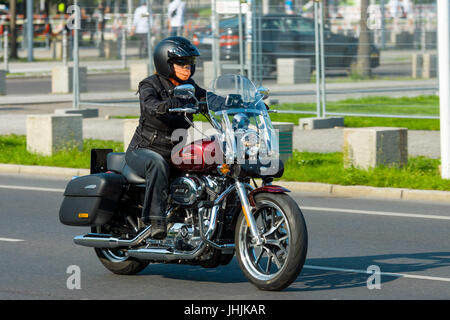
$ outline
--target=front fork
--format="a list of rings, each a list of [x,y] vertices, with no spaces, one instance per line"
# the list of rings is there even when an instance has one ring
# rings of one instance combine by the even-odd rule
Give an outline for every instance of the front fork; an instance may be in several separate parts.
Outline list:
[[[254,216],[252,212],[252,207],[250,204],[246,189],[244,184],[237,179],[235,181],[235,185],[238,195],[240,199],[242,208],[247,225],[249,228],[254,241],[256,245],[262,245],[262,238],[260,237]]]

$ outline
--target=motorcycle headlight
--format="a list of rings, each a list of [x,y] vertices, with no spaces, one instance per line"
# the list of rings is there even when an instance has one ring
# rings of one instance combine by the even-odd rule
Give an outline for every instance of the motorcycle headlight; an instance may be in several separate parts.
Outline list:
[[[259,135],[254,131],[248,131],[241,137],[240,141],[242,146],[243,146],[245,153],[248,157],[253,158],[257,157],[260,146]]]

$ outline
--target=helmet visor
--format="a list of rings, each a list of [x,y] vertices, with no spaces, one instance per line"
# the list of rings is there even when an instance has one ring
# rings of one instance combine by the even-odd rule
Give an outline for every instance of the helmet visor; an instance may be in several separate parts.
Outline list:
[[[181,58],[176,58],[170,59],[170,63],[171,62],[174,64],[182,66],[189,65],[194,65],[196,61],[196,57],[179,57]]]

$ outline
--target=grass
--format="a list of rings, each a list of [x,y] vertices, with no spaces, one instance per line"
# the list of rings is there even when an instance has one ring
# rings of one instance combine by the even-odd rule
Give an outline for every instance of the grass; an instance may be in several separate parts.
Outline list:
[[[81,152],[76,149],[69,149],[60,151],[52,156],[44,156],[31,153],[26,150],[26,137],[21,135],[15,135],[13,134],[0,136],[0,163],[29,165],[50,166],[76,168],[90,168],[90,150],[96,148],[110,148],[117,152],[123,151],[123,143],[114,141],[108,141],[89,139],[84,139],[83,148]]]
[[[414,115],[435,116],[439,116],[439,97],[434,95],[427,96],[405,97],[397,98],[373,96],[356,99],[346,99],[334,102],[327,102],[327,111],[330,112],[369,114]],[[344,116],[344,125],[347,127],[369,127],[378,126],[407,128],[411,130],[440,130],[440,124],[438,119],[395,118],[376,117]],[[316,111],[316,103],[286,103],[278,105],[272,105],[270,109],[277,110]],[[311,117],[315,117],[315,114],[298,114],[270,113],[271,121],[278,122],[290,122],[298,125],[300,118]],[[194,115],[194,121],[207,121],[202,115]],[[117,118],[136,118],[137,116],[114,117]]]
[[[292,158],[286,162],[284,175],[280,180],[311,182],[318,182],[343,185],[362,185],[380,187],[388,187],[433,190],[450,190],[450,180],[442,180],[439,173],[440,160],[423,157],[410,157],[407,166],[400,168],[381,167],[368,170],[363,170],[356,168],[343,168],[343,153],[312,153],[295,151]],[[123,152],[123,143],[119,142],[88,139],[84,139],[84,146],[82,151],[74,150],[63,150],[50,157],[33,154],[26,150],[26,137],[19,135],[2,135],[0,139],[0,163],[48,166],[78,168],[90,168],[90,148],[110,148],[117,152]]]
[[[399,98],[383,97],[368,97],[356,99],[346,99],[333,102],[327,102],[326,106],[327,112],[336,112],[350,114],[377,114],[394,115],[435,116],[439,115],[439,96],[429,95],[431,96],[403,97]],[[344,125],[347,127],[389,126],[390,127],[404,127],[413,130],[440,130],[439,119],[428,119],[371,117],[351,116],[344,116]],[[278,110],[316,111],[316,103],[290,103],[271,106],[271,109]],[[271,114],[271,121],[290,122],[297,124],[300,118],[316,116],[307,114],[279,114]]]
[[[441,179],[439,171],[440,160],[427,158],[422,156],[414,157],[409,157],[407,165],[401,168],[393,167],[379,167],[367,170],[356,168],[343,168],[343,153],[320,153],[298,152],[295,151],[292,158],[287,161],[285,165],[285,172],[281,180],[311,182],[318,182],[343,185],[361,185],[379,187],[408,188],[412,189],[435,190],[445,190],[450,191],[450,180]]]

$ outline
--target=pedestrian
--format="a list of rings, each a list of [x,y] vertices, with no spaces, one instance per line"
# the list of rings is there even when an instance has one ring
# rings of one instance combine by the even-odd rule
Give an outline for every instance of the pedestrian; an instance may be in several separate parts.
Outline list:
[[[150,30],[152,25],[152,21],[151,17],[152,15],[151,8],[147,8],[147,0],[141,0],[139,7],[137,7],[134,13],[132,29],[131,28],[130,36],[136,35],[139,40],[139,58],[145,57],[148,53],[148,33]],[[150,25],[149,23],[149,19],[148,14],[150,14]]]
[[[291,0],[286,0],[285,3],[285,13],[290,15],[293,14],[294,14],[293,1]]]
[[[169,3],[168,10],[168,22],[169,26],[168,27],[170,36],[183,36],[183,30],[185,21],[185,17],[186,3],[181,0],[174,0]]]

